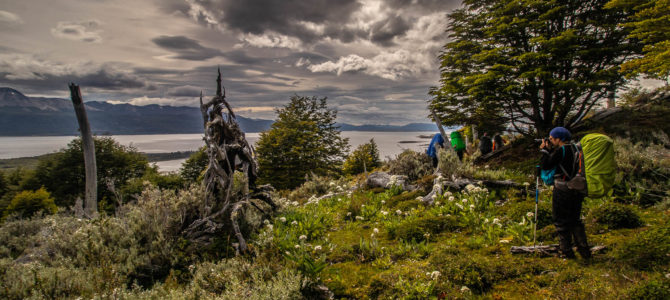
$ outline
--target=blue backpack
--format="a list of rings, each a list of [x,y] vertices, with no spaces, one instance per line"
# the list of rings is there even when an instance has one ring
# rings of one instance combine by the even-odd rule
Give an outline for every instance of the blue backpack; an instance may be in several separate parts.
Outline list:
[[[543,182],[548,185],[553,185],[554,183],[554,176],[556,172],[556,167],[547,170],[541,169],[540,176]],[[565,155],[565,147],[561,147],[563,158]]]

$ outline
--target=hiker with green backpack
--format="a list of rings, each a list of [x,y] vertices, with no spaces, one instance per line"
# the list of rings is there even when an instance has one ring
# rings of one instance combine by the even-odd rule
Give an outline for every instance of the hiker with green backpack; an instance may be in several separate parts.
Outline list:
[[[458,157],[462,162],[464,151],[466,149],[466,145],[460,132],[458,131],[454,131],[450,133],[450,138],[453,149],[456,151]]]
[[[580,160],[579,151],[575,151],[576,145],[570,144],[571,133],[563,127],[557,127],[551,130],[549,138],[542,141],[540,148],[542,153],[541,168],[543,180],[549,184],[552,171],[554,184],[552,205],[552,219],[559,237],[559,253],[561,257],[570,258],[576,258],[572,248],[572,241],[573,237],[582,259],[591,259],[591,254],[586,235],[584,225],[581,220],[581,209],[585,194],[580,190],[567,187],[567,182],[572,180],[579,171],[574,161]]]

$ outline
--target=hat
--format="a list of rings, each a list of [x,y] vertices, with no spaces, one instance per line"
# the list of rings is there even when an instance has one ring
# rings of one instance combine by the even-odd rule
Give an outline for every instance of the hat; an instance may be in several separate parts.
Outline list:
[[[566,142],[570,140],[571,138],[571,134],[566,128],[562,127],[556,127],[550,131],[550,136],[556,138],[560,139],[562,141]]]

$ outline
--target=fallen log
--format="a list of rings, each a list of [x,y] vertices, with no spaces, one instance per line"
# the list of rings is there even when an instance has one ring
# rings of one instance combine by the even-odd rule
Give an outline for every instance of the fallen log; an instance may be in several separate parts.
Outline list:
[[[551,244],[549,245],[525,246],[512,246],[509,251],[513,254],[531,254],[536,253],[543,254],[549,256],[554,256],[558,255],[559,249],[559,244]],[[590,248],[592,254],[603,251],[607,247],[603,245],[597,245]]]

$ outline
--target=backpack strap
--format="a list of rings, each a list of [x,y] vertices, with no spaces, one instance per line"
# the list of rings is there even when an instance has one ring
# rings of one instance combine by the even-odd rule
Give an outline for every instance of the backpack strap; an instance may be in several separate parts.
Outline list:
[[[574,149],[575,151],[573,157],[574,155],[573,162],[573,170],[572,174],[568,174],[568,173],[563,166],[559,162],[559,166],[565,176],[570,180],[575,177],[578,172],[581,172],[582,164],[581,156],[581,152],[578,146],[574,144],[570,144]],[[563,158],[565,158],[565,146],[562,147],[563,151]]]

